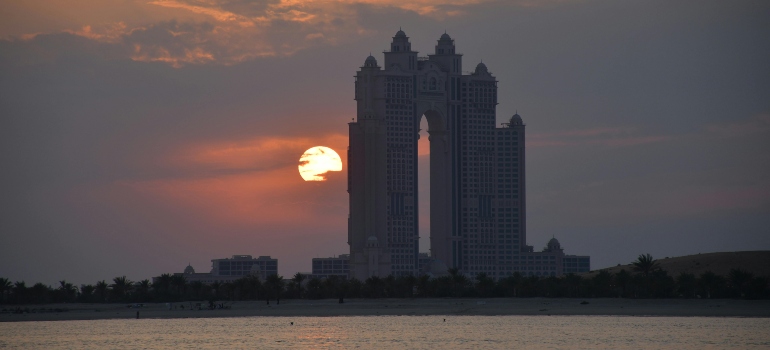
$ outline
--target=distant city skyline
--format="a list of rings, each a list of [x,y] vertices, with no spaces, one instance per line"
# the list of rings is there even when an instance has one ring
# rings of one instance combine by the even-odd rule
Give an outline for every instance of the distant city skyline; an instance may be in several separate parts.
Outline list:
[[[770,157],[770,81],[769,4],[765,1],[688,1],[678,2],[425,0],[407,4],[390,1],[308,1],[301,4],[179,0],[159,2],[131,1],[116,3],[31,0],[6,4],[0,18],[0,249],[0,277],[54,285],[63,279],[80,285],[124,275],[133,281],[178,271],[188,263],[205,270],[212,259],[242,254],[267,255],[279,260],[279,275],[311,270],[310,259],[347,253],[347,123],[356,116],[352,74],[370,52],[380,60],[384,37],[391,37],[398,26],[411,36],[413,46],[428,53],[444,30],[457,42],[468,71],[482,60],[499,81],[497,126],[518,112],[527,122],[527,243],[540,251],[554,235],[567,252],[590,255],[593,269],[631,262],[642,252],[659,258],[703,252],[770,249]],[[343,171],[330,173],[325,182],[304,182],[297,171],[297,158],[313,146],[327,146],[341,155]],[[429,157],[418,152],[417,166],[424,166]]]

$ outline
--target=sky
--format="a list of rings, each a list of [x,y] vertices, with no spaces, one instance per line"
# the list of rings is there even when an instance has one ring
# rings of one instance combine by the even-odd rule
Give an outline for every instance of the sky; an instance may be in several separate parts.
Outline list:
[[[269,255],[278,259],[280,275],[311,271],[310,259],[348,253],[346,171],[347,124],[355,115],[353,77],[370,52],[382,63],[382,53],[401,27],[421,56],[431,53],[440,35],[447,31],[463,55],[463,69],[470,72],[482,59],[499,82],[497,115],[501,123],[518,111],[527,126],[527,242],[539,251],[552,236],[558,238],[567,254],[591,255],[593,269],[628,263],[644,252],[659,258],[709,252],[770,249],[770,20],[770,1],[442,0],[264,0],[2,0],[0,16],[0,275],[13,281],[93,283],[124,275],[134,281],[183,270],[189,262],[200,273],[211,269],[211,260],[236,254]],[[304,182],[296,169],[302,152],[313,146],[327,146],[341,155],[344,171],[328,174],[326,182]],[[421,251],[427,251],[427,234],[421,233]],[[427,202],[420,203],[422,217],[427,216]],[[421,192],[428,191],[423,171]],[[430,155],[421,153],[422,169]]]

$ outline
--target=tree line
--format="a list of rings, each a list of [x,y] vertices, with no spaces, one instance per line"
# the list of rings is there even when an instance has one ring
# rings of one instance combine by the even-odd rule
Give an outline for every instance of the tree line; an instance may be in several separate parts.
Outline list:
[[[232,282],[205,284],[199,281],[188,282],[182,274],[162,274],[153,284],[149,280],[131,281],[124,276],[112,278],[111,284],[104,280],[78,287],[64,280],[54,287],[38,283],[28,287],[23,280],[12,283],[7,278],[0,278],[0,304],[35,304],[79,302],[86,303],[134,303],[153,302],[266,300],[295,299],[339,299],[341,303],[346,298],[417,298],[472,297],[488,298],[503,297],[550,297],[573,298],[611,297],[634,298],[731,298],[770,299],[769,280],[740,269],[732,269],[726,277],[708,271],[697,276],[686,272],[672,277],[647,253],[636,258],[631,271],[622,270],[615,274],[603,270],[591,278],[570,274],[558,277],[524,276],[518,272],[497,281],[483,272],[470,279],[456,269],[449,269],[447,275],[435,278],[427,276],[371,277],[363,281],[333,276],[324,279],[312,278],[298,273],[288,280],[278,275],[270,275],[264,281],[255,276],[245,276]]]

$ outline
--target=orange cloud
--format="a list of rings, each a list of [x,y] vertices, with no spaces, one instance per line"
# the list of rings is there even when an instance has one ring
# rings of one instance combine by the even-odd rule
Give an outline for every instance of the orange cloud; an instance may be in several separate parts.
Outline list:
[[[153,201],[185,212],[191,217],[217,225],[250,227],[256,225],[290,225],[308,223],[336,225],[347,211],[346,181],[344,172],[327,174],[328,181],[323,183],[311,183],[303,181],[297,169],[298,160],[306,149],[318,145],[324,145],[338,151],[346,164],[343,150],[347,145],[347,136],[334,134],[318,138],[298,137],[270,137],[231,142],[213,142],[188,145],[160,157],[157,162],[185,175],[174,178],[139,181],[122,181],[117,184]]]
[[[253,26],[254,24],[250,18],[227,11],[221,9],[215,6],[211,6],[215,3],[205,4],[209,6],[192,5],[183,1],[167,0],[159,0],[157,1],[150,1],[148,4],[171,8],[183,9],[194,13],[209,16],[218,21],[227,22],[235,22],[242,26],[247,27]]]
[[[304,182],[300,177],[295,167],[231,175],[216,176],[197,179],[178,179],[137,182],[123,182],[119,184],[167,205],[188,212],[190,217],[206,222],[229,226],[280,225],[304,222],[309,223],[323,223],[327,218],[322,215],[334,207],[342,214],[346,209],[344,181],[325,185],[336,187],[342,198],[327,195],[329,191],[320,191]]]
[[[173,68],[181,68],[185,64],[197,64],[209,62],[215,60],[214,55],[202,48],[196,47],[191,49],[183,48],[184,55],[174,55],[167,49],[163,47],[155,47],[151,49],[146,48],[139,44],[134,44],[134,53],[131,57],[131,60],[147,62],[161,62],[170,64]]]
[[[0,21],[0,37],[16,36],[28,40],[35,37],[34,33],[66,32],[93,40],[123,46],[127,55],[133,60],[145,62],[162,62],[178,68],[190,64],[215,63],[229,65],[261,57],[291,55],[300,50],[319,45],[335,45],[373,34],[360,20],[357,6],[364,5],[386,8],[396,8],[436,19],[462,15],[467,7],[493,0],[418,0],[407,2],[391,0],[278,0],[263,2],[252,2],[225,0],[129,0],[116,3],[93,0],[29,0],[9,7],[10,18],[23,18],[23,20]],[[511,1],[510,5],[522,5]]]
[[[298,160],[305,150],[313,146],[322,145],[331,148],[341,154],[345,152],[339,152],[347,148],[348,139],[346,135],[338,134],[331,134],[316,138],[306,137],[263,137],[250,140],[213,142],[188,145],[177,151],[163,160],[178,166],[190,166],[210,168],[237,170],[264,169],[266,164],[291,164],[295,167]]]
[[[98,41],[112,43],[119,42],[122,36],[127,34],[129,32],[125,23],[121,22],[113,23],[101,27],[97,30],[94,30],[91,25],[84,25],[81,29],[76,31],[66,30],[64,31],[66,32]]]

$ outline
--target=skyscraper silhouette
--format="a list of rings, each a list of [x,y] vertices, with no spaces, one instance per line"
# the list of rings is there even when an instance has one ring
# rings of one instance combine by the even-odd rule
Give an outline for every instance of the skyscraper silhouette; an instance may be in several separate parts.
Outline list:
[[[448,34],[442,34],[432,54],[422,58],[413,50],[406,34],[400,29],[394,37],[382,68],[371,54],[357,73],[355,83],[355,99],[357,103],[357,120],[349,123],[348,182],[350,209],[348,232],[351,276],[362,280],[372,276],[418,274],[419,233],[418,226],[417,152],[421,117],[427,118],[430,145],[430,249],[435,265],[458,269],[471,275],[482,272],[496,278],[513,272],[521,253],[531,252],[533,248],[526,246],[524,125],[518,113],[499,128],[496,124],[497,82],[484,63],[479,63],[471,74],[462,74],[462,54],[456,53],[454,42]]]

